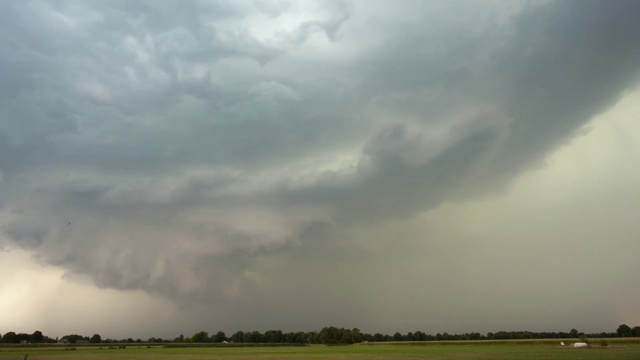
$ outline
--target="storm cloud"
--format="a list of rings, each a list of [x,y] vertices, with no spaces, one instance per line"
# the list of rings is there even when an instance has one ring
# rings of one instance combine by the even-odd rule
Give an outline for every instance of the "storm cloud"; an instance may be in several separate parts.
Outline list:
[[[139,290],[184,304],[221,306],[229,315],[224,321],[258,328],[269,325],[250,319],[254,314],[273,312],[274,327],[308,327],[327,320],[366,323],[367,309],[360,306],[357,294],[372,294],[372,287],[359,293],[353,287],[380,254],[376,232],[397,229],[446,204],[486,199],[505,193],[520,175],[543,166],[548,155],[581,134],[590,119],[610,108],[637,85],[640,74],[640,2],[634,1],[471,2],[303,2],[75,2],[5,1],[0,4],[0,228],[8,245],[25,249],[42,262],[88,278],[100,288]],[[339,302],[342,312],[319,311],[304,320],[276,321],[278,303],[297,315]],[[438,280],[427,277],[425,286]]]

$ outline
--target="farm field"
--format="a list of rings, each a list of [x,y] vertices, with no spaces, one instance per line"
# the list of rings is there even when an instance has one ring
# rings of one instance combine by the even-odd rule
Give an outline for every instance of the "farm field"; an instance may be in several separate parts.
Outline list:
[[[235,360],[254,359],[310,359],[323,360],[346,359],[462,359],[466,360],[479,359],[602,359],[640,359],[640,343],[612,342],[607,348],[596,345],[591,348],[574,349],[560,346],[558,341],[550,342],[511,342],[507,341],[489,342],[474,342],[361,344],[342,346],[330,346],[316,345],[305,347],[169,347],[128,344],[125,350],[116,347],[109,350],[109,346],[78,346],[24,347],[18,346],[0,347],[0,360],[9,359],[23,359],[24,354],[28,354],[28,360],[60,359],[81,360],[116,360],[151,359],[165,360],[176,359],[190,360],[209,359],[231,359]]]

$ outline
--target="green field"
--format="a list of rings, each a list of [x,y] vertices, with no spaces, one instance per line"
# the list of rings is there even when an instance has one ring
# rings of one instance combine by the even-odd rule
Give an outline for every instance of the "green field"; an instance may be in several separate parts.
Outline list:
[[[346,359],[492,359],[640,359],[640,344],[620,341],[611,343],[606,348],[595,345],[591,348],[574,349],[567,346],[563,347],[559,345],[559,341],[501,341],[497,342],[483,341],[469,342],[388,343],[380,344],[360,344],[345,346],[329,346],[317,345],[306,347],[177,347],[173,348],[155,345],[126,344],[126,349],[115,347],[110,350],[109,345],[95,346],[40,346],[36,347],[22,346],[0,346],[0,360],[9,359],[22,359],[26,353],[29,360],[50,359],[73,359],[82,360],[177,359],[187,360],[210,359],[314,359],[321,360]]]

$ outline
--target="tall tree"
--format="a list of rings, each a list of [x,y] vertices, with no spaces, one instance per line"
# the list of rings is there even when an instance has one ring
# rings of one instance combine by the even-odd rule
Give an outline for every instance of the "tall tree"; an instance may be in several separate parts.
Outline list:
[[[632,336],[632,331],[630,327],[626,324],[621,324],[616,331],[619,337],[628,337]]]
[[[41,331],[35,331],[31,336],[31,341],[34,343],[39,343],[43,342],[44,338],[44,337]]]
[[[6,333],[5,334],[2,338],[2,342],[5,343],[12,343],[17,339],[16,334],[16,333],[11,331]]]
[[[196,333],[191,337],[191,341],[194,342],[202,343],[203,342],[207,342],[209,338],[208,334],[209,333],[205,331],[201,331],[197,333]]]
[[[234,342],[243,342],[244,340],[244,332],[242,331],[238,331],[232,335],[230,339]]]
[[[219,331],[213,336],[213,341],[216,342],[222,342],[227,340],[225,332]]]

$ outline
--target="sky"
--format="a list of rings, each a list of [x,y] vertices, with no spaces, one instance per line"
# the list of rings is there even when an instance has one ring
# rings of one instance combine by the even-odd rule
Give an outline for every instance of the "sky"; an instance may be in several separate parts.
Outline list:
[[[0,303],[0,333],[41,331],[50,336],[99,333],[104,338],[173,338],[182,333],[249,330],[313,331],[328,326],[359,328],[364,332],[484,333],[503,330],[613,332],[619,324],[640,325],[640,272],[636,271],[640,252],[640,57],[639,1],[261,1],[139,1],[1,1],[0,6]]]

